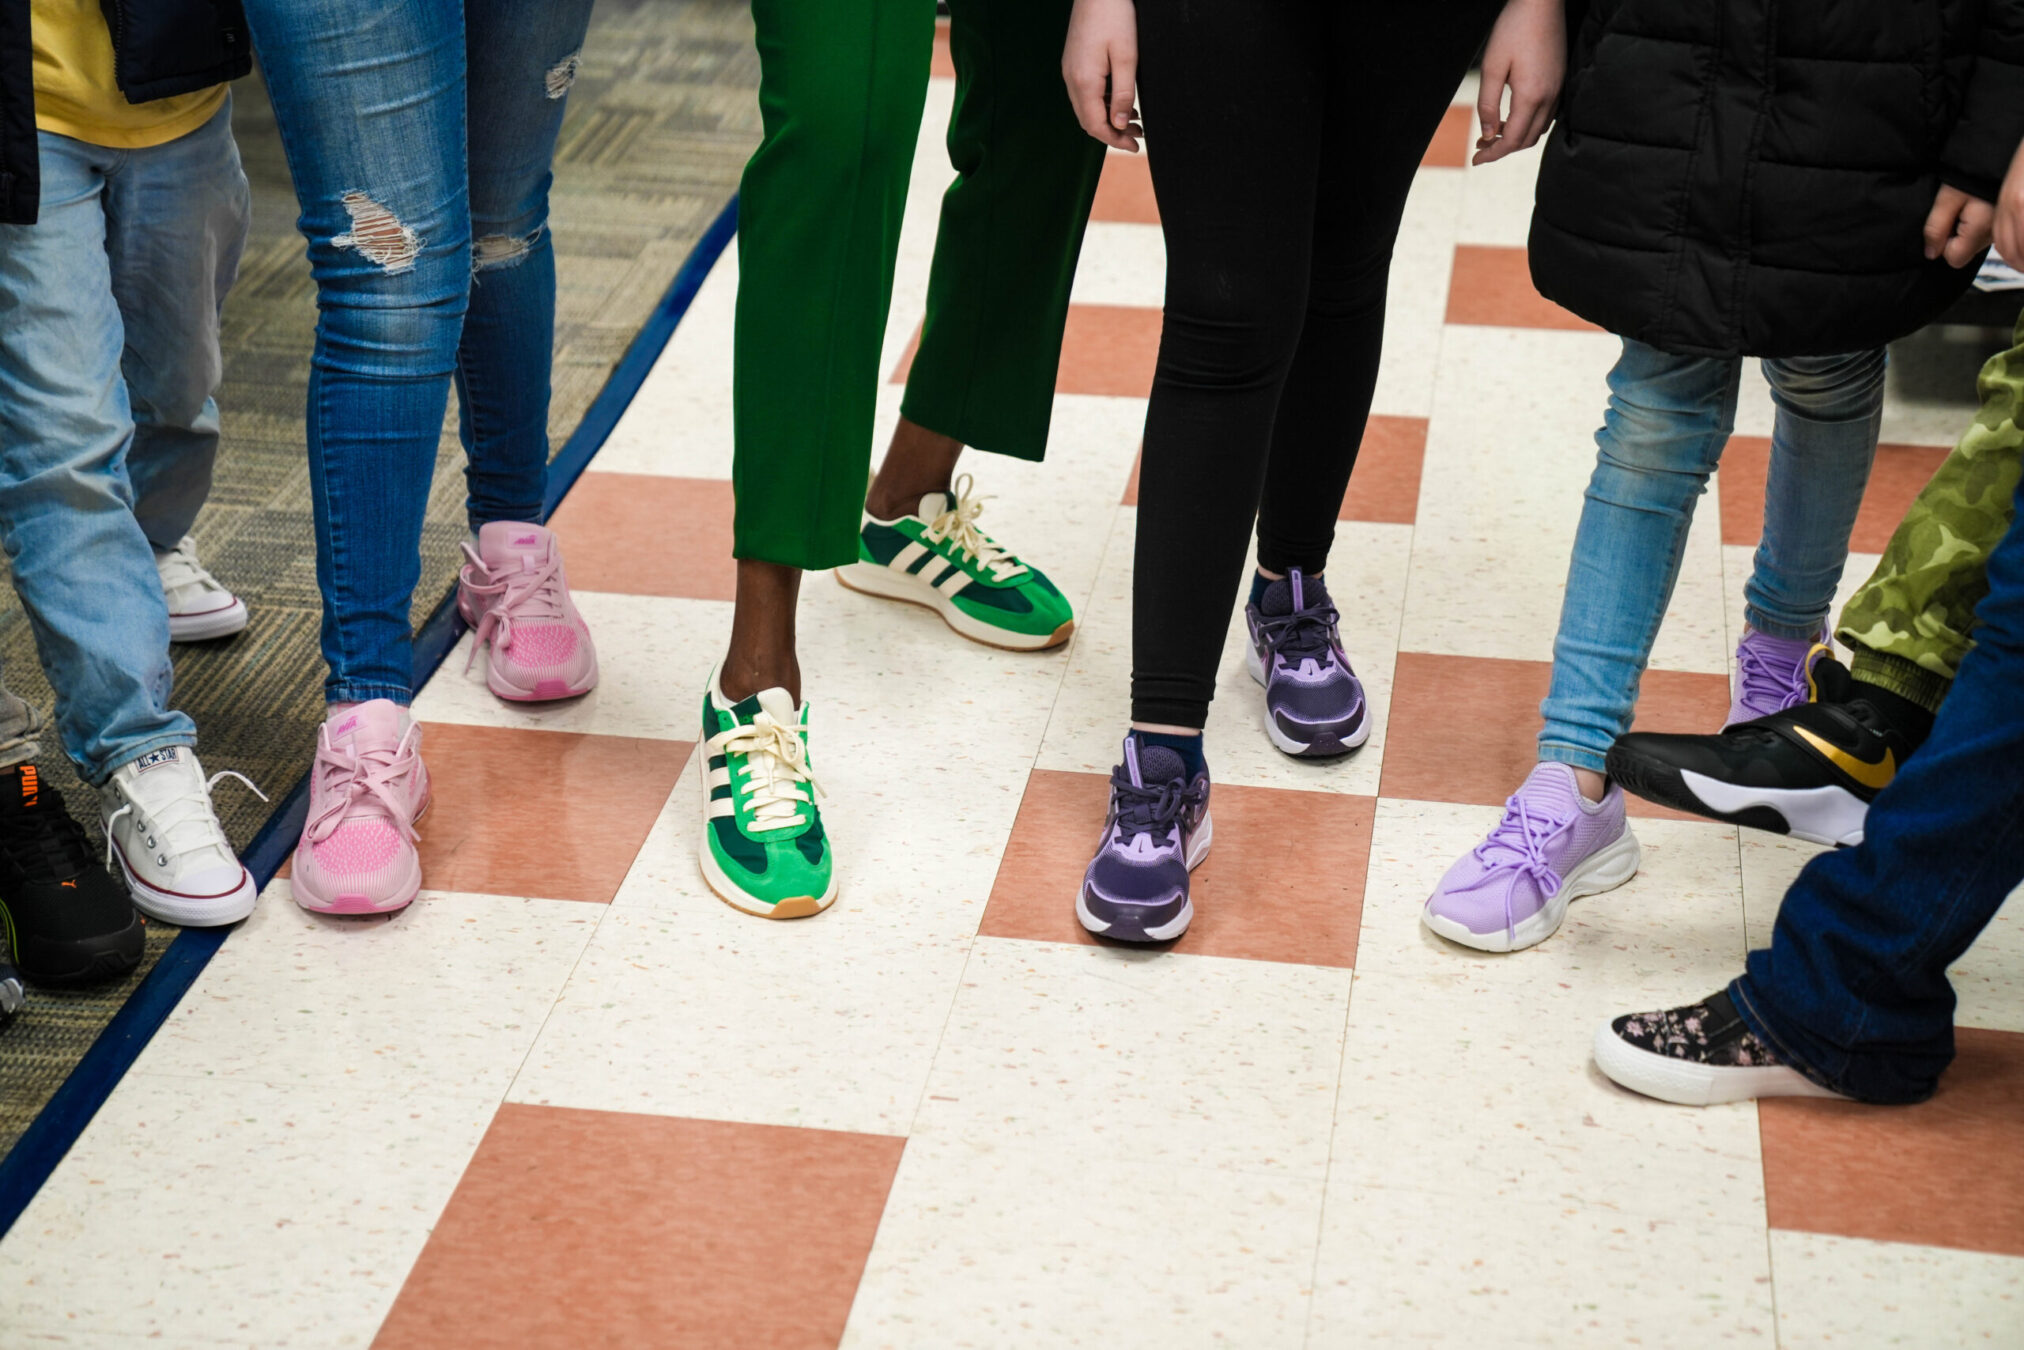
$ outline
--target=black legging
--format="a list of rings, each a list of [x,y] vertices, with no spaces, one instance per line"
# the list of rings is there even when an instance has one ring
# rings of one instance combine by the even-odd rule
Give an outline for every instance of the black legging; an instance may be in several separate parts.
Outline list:
[[[1388,267],[1405,200],[1418,163],[1502,0],[1385,4],[1354,0],[1139,0],[1140,80],[1152,171],[1167,247],[1165,326],[1145,433],[1134,585],[1133,720],[1196,727],[1204,726],[1254,517],[1262,567],[1322,571],[1373,396],[1381,349]]]

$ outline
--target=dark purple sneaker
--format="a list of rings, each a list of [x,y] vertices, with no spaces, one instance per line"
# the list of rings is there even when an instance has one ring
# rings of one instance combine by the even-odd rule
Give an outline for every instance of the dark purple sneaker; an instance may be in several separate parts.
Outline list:
[[[1162,746],[1145,747],[1134,734],[1124,741],[1124,762],[1112,771],[1110,811],[1095,855],[1087,869],[1077,901],[1077,918],[1090,933],[1129,942],[1161,942],[1180,937],[1192,919],[1188,874],[1205,858],[1213,835],[1208,806],[1210,780],[1206,770],[1187,783],[1182,757]]]
[[[1245,607],[1250,639],[1246,664],[1252,676],[1265,690],[1264,730],[1275,746],[1289,755],[1318,758],[1340,756],[1364,744],[1371,732],[1364,690],[1351,667],[1338,635],[1338,614],[1321,579],[1306,577],[1297,569],[1267,587],[1257,603]]]

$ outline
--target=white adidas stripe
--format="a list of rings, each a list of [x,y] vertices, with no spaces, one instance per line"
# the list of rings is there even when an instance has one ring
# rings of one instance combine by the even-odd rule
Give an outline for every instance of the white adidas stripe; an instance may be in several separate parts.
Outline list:
[[[935,587],[944,596],[953,597],[970,584],[973,577],[960,570],[956,570]]]
[[[734,800],[728,798],[713,799],[709,802],[707,814],[707,818],[713,818],[735,816],[736,812]]]
[[[917,541],[911,541],[902,548],[887,565],[893,571],[903,573],[917,560],[929,550]]]

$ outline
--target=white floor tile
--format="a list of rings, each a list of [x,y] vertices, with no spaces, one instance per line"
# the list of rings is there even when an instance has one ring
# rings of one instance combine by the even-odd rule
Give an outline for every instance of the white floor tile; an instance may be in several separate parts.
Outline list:
[[[1772,1229],[1770,1243],[1778,1313],[1779,1344],[1787,1350],[1869,1350],[1873,1347],[2012,1346],[2024,1341],[2024,1258]]]
[[[210,1344],[244,1340],[263,1347],[360,1347],[369,1345],[491,1118],[496,1100],[318,1084],[282,1086],[225,1078],[196,1089],[189,1079],[129,1074],[0,1246],[0,1326],[71,1326],[81,1333],[123,1334]]]
[[[597,688],[579,698],[543,703],[510,702],[496,697],[485,684],[489,654],[482,654],[466,668],[475,635],[466,632],[438,672],[414,700],[413,713],[419,720],[506,728],[694,741],[700,730],[698,699],[726,646],[733,608],[729,602],[577,591],[573,595],[598,647],[600,680]]]
[[[1178,1164],[1320,1178],[1325,1170],[1350,971],[1254,961],[978,938],[942,1041],[914,1137],[990,1138],[1007,1146],[1057,1150],[1067,1155],[1125,1158],[1146,1166]]]
[[[385,917],[349,918],[311,914],[293,903],[287,881],[272,882],[255,913],[229,938],[143,1054],[133,1072],[189,1080],[239,1079],[380,1094],[424,1087],[436,1093],[496,1097],[504,1092],[603,913],[603,906],[578,902],[427,892],[409,908]],[[198,1095],[211,1089],[186,1080],[185,1090]]]
[[[1201,1347],[1289,1350],[1302,1346],[1320,1200],[1317,1180],[1273,1178],[1140,1159],[1129,1144],[1077,1151],[1010,1149],[991,1139],[940,1134],[909,1140],[841,1344],[847,1350],[893,1347],[1088,1347],[1092,1350],[1191,1350]]]
[[[1165,295],[1165,254],[1162,227],[1150,224],[1094,221],[1088,225],[1070,297],[1073,304],[1141,307],[1157,310],[1163,307]]]
[[[1329,1347],[1381,1342],[1476,1347],[1495,1345],[1697,1347],[1715,1344],[1771,1347],[1777,1344],[1768,1261],[1761,1230],[1663,1219],[1630,1218],[1603,1208],[1373,1186],[1331,1185],[1328,1191],[1308,1346]]]

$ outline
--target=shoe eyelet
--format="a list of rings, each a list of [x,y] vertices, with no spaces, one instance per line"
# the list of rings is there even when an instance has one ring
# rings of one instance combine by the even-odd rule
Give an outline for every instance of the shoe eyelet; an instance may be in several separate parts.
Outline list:
[[[168,864],[168,860],[165,854],[163,855],[158,855],[157,860],[158,865],[166,867]]]

